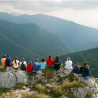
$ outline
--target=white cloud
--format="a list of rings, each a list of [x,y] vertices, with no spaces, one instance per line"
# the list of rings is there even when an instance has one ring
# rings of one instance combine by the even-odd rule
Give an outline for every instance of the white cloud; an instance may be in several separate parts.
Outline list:
[[[2,12],[13,13],[13,12],[21,14],[27,14],[31,15],[40,14],[45,14],[53,16],[62,18],[68,20],[73,21],[80,24],[96,28],[98,28],[97,25],[98,27],[98,1],[94,1],[90,0],[92,1],[85,0],[87,1],[83,0],[84,1],[79,0],[79,1],[72,0],[66,1],[68,0],[28,0],[30,1],[26,0],[9,0],[11,1],[7,0],[5,1],[0,0],[0,11]]]

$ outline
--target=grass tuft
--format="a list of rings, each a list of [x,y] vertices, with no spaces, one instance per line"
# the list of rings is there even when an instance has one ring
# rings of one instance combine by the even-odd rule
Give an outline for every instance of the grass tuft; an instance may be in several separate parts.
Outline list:
[[[6,72],[6,68],[0,68],[0,72]]]
[[[15,91],[17,89],[23,89],[23,88],[25,85],[21,83],[17,83],[15,89],[14,87]]]

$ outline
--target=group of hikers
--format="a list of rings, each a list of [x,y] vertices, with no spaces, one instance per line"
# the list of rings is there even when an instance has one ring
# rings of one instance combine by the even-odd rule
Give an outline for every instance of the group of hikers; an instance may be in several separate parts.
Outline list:
[[[59,55],[57,55],[55,60],[51,58],[53,57],[50,55],[49,54],[49,58],[45,61],[45,57],[44,59],[43,57],[40,63],[38,59],[35,59],[37,60],[33,63],[35,64],[32,64],[32,60],[31,62],[30,60],[28,66],[23,56],[20,62],[19,62],[17,57],[15,57],[15,61],[14,59],[12,63],[12,61],[9,54],[8,54],[6,58],[6,55],[3,55],[3,58],[1,60],[1,64],[3,67],[7,67],[11,68],[11,67],[15,69],[16,71],[20,68],[22,70],[27,71],[27,72],[32,74],[37,71],[39,70],[43,70],[47,68],[48,69],[54,68],[52,69],[57,70],[61,69],[60,68],[61,62],[59,59]],[[89,65],[88,65],[86,61],[84,64],[84,66],[80,66],[78,62],[77,61],[76,66],[75,64],[73,68],[72,65],[73,64],[69,56],[67,59],[67,61],[65,61],[65,68],[69,70],[71,70],[75,73],[82,74],[82,76],[86,79],[90,77],[92,77],[90,71]]]

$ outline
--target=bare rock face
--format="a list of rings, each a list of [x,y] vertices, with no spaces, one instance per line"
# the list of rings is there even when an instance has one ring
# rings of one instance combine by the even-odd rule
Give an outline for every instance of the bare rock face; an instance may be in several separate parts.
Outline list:
[[[94,87],[95,85],[95,78],[94,80],[91,78],[85,80],[83,77],[79,77],[78,83],[79,82],[83,82],[83,83],[88,85],[90,87]]]
[[[5,69],[8,71],[6,72],[0,72],[0,88],[12,88],[16,86],[16,83],[21,83],[26,84],[30,80],[32,84],[36,82],[36,81],[40,79],[40,85],[43,85],[41,84],[48,86],[50,86],[51,88],[52,83],[56,84],[56,85],[60,82],[62,81],[57,82],[59,81],[58,80],[62,77],[65,77],[69,75],[70,74],[72,70],[67,70],[69,69],[62,68],[57,71],[54,72],[57,73],[53,76],[56,77],[53,81],[48,80],[50,81],[48,81],[45,77],[43,72],[39,70],[39,71],[36,72],[36,74],[30,75],[25,71],[20,70],[20,69],[16,71],[12,68],[11,69],[9,68]],[[86,86],[82,88],[83,87],[77,87],[79,88],[73,87],[75,88],[70,88],[71,92],[72,92],[74,97],[77,98],[85,98],[88,93],[92,93],[91,98],[98,98],[98,78],[90,78],[85,80],[81,75],[81,74],[72,73],[74,74],[74,77],[72,78],[76,79],[77,77],[78,82],[84,82],[82,83],[86,85]],[[66,82],[65,80],[64,82]],[[49,90],[48,91],[49,93]]]
[[[7,72],[1,72],[0,75],[0,88],[12,88],[16,86],[16,79],[15,75],[11,74],[13,73]]]
[[[92,97],[90,98],[98,98],[98,94],[94,94],[90,96]]]
[[[62,68],[60,68],[57,72],[56,76],[64,77],[68,76],[71,72],[73,70]]]
[[[19,71],[16,73],[17,83],[21,83],[26,84],[28,80],[28,75],[26,71]]]
[[[90,88],[89,87],[85,87],[83,88],[79,87],[79,88],[73,91],[73,95],[77,98],[85,98],[85,96],[88,95],[86,94],[90,92]]]

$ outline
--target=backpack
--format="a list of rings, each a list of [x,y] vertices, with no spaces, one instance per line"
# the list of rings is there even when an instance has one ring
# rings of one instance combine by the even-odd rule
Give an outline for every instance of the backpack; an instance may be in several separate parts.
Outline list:
[[[21,68],[21,70],[26,70],[25,63],[24,65],[22,61]]]

